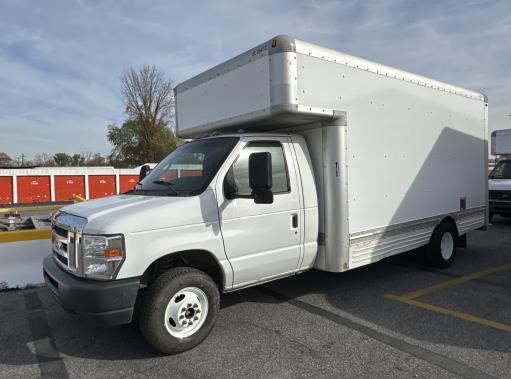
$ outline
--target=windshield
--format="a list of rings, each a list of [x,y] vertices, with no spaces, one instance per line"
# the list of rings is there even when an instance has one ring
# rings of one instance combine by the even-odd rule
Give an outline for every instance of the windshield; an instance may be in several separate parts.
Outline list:
[[[490,176],[491,179],[511,179],[511,160],[507,160],[505,161],[500,161],[495,167]]]
[[[240,138],[234,137],[219,137],[208,139],[198,140],[186,143],[178,147],[161,162],[142,180],[130,194],[163,194],[173,196],[187,196],[196,195],[202,193]]]

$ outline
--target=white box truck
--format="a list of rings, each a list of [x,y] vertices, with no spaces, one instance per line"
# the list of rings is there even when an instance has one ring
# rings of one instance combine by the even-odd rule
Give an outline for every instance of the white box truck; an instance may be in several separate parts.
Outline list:
[[[143,336],[155,347],[164,353],[175,353],[194,347],[209,334],[219,311],[219,294],[315,269],[341,273],[424,245],[428,261],[443,268],[453,262],[456,246],[465,245],[467,232],[487,225],[487,101],[484,95],[334,51],[285,36],[278,36],[175,87],[178,135],[193,140],[178,147],[129,193],[68,206],[55,216],[53,224],[53,252],[44,260],[44,274],[49,288],[65,308],[81,316],[108,324],[129,323],[136,316]],[[193,165],[195,172],[179,170],[182,165]]]
[[[491,154],[501,157],[490,174],[489,183],[489,221],[492,221],[494,215],[499,215],[503,217],[511,217],[511,129],[493,131],[491,135]]]

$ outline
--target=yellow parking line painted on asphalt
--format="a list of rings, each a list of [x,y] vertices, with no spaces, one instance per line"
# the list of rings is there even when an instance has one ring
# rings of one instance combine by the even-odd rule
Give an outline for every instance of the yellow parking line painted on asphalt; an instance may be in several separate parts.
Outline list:
[[[23,212],[46,211],[48,211],[57,210],[68,204],[60,204],[56,205],[52,204],[52,205],[29,206],[20,207],[18,206],[0,208],[0,213],[14,212],[17,211],[21,213]]]
[[[490,268],[461,277],[443,282],[437,284],[429,287],[413,291],[400,295],[387,294],[383,297],[431,311],[442,314],[447,315],[464,320],[473,322],[493,328],[511,333],[511,325],[501,323],[451,309],[438,306],[426,303],[416,300],[416,298],[444,289],[463,284],[469,281],[476,279],[495,273],[507,270],[511,270],[511,263]]]
[[[384,296],[386,298],[398,301],[406,304],[413,305],[417,307],[438,313],[443,314],[464,320],[473,322],[490,327],[496,329],[505,331],[511,333],[511,325],[505,324],[490,320],[478,317],[473,315],[434,305],[396,295],[388,294]]]
[[[506,264],[494,267],[471,274],[458,278],[439,283],[435,285],[422,289],[410,292],[399,296],[400,299],[405,300],[409,300],[444,289],[458,285],[460,285],[472,280],[476,279],[495,273],[507,270],[511,270],[511,263]]]
[[[24,241],[34,240],[47,239],[51,238],[51,229],[31,229],[33,230],[28,230],[10,231],[0,232],[0,243],[4,243]]]

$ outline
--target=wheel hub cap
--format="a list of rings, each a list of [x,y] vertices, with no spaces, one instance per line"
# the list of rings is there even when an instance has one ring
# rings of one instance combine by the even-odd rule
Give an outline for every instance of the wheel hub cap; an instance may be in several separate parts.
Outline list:
[[[201,289],[194,287],[187,287],[177,292],[170,300],[166,308],[164,321],[167,331],[173,336],[181,339],[190,336],[199,330],[206,319],[208,311],[208,303],[206,295]]]
[[[441,254],[442,256],[446,261],[450,259],[453,253],[454,247],[454,240],[450,232],[445,232],[442,236],[441,242],[440,244]]]

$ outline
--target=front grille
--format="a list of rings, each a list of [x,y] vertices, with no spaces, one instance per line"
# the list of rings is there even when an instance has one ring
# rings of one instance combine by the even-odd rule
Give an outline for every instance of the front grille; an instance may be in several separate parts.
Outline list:
[[[61,263],[67,267],[68,267],[68,259],[59,254],[58,254],[54,252],[54,254],[57,260],[61,262]]]
[[[87,220],[83,218],[60,212],[54,218],[52,222],[52,252],[56,262],[60,267],[73,274],[81,277],[81,271],[79,255],[81,248],[81,233],[85,225]]]
[[[56,259],[61,265],[65,269],[71,272],[75,272],[77,268],[76,263],[77,261],[75,251],[76,253],[77,247],[75,244],[75,232],[71,230],[67,230],[62,227],[55,224],[52,225],[52,248],[53,254]]]
[[[489,199],[491,200],[506,201],[510,201],[511,203],[511,191],[502,191],[492,190],[490,191],[489,192]]]
[[[54,224],[53,226],[53,230],[55,233],[56,234],[62,237],[63,237],[67,238],[68,234],[68,231]]]

